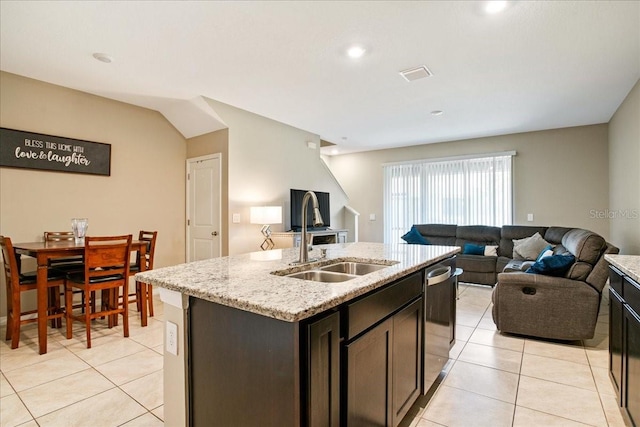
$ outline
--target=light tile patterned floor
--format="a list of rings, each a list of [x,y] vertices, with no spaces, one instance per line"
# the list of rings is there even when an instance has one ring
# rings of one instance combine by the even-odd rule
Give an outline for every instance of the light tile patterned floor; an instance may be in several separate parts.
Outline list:
[[[548,426],[625,426],[607,373],[608,359],[608,300],[603,301],[596,336],[591,340],[564,344],[497,334],[491,316],[491,288],[461,284],[458,305],[457,343],[452,350],[446,376],[431,399],[418,409],[416,417],[403,423],[416,427],[447,426],[509,427]],[[31,325],[24,328],[19,350],[11,350],[5,341],[0,342],[0,426],[163,426],[162,361],[162,303],[155,299],[156,315],[146,328],[141,328],[137,313],[132,309],[130,320],[130,339],[123,339],[121,326],[110,330],[103,324],[94,328],[92,335],[93,349],[86,349],[84,329],[79,323],[74,328],[74,338],[66,340],[62,331],[49,329],[49,352],[41,357],[37,352],[35,328]]]
[[[11,351],[8,341],[0,340],[0,426],[92,426],[96,427],[117,426],[138,426],[151,427],[163,425],[163,305],[157,297],[154,301],[155,316],[149,319],[147,327],[142,328],[134,305],[130,306],[130,335],[128,339],[123,338],[122,325],[108,330],[105,322],[98,320],[92,329],[92,348],[87,350],[85,328],[81,323],[75,321],[71,340],[64,337],[66,329],[48,329],[48,353],[42,356],[37,354],[37,333],[34,323],[22,328],[20,347]],[[1,338],[5,333],[5,324],[0,328]]]
[[[421,407],[411,423],[410,427],[459,426],[495,427],[580,426],[626,426],[617,404],[608,374],[608,289],[604,294],[595,337],[591,340],[563,343],[498,334],[491,318],[491,287],[461,284],[457,308],[458,326],[456,332],[456,344],[450,354],[451,360],[445,377],[432,398]]]

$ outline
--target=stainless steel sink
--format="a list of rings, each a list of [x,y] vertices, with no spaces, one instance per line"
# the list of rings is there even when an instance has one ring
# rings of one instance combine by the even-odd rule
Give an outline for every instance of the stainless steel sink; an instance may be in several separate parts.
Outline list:
[[[295,278],[320,282],[331,282],[329,283],[342,282],[347,281],[353,279],[358,276],[353,275],[317,270],[307,270],[309,271],[304,271],[287,275],[287,277]]]
[[[282,276],[318,282],[333,283],[343,282],[383,269],[397,263],[397,261],[380,260],[380,263],[376,263],[352,260],[343,260],[337,259],[332,262],[328,260],[323,263],[312,263],[296,267],[294,271],[288,270],[273,271],[272,274]]]
[[[320,270],[325,271],[335,272],[359,276],[368,274],[382,269],[388,267],[388,265],[372,264],[368,263],[352,262],[339,262],[339,263],[328,265],[320,268]]]

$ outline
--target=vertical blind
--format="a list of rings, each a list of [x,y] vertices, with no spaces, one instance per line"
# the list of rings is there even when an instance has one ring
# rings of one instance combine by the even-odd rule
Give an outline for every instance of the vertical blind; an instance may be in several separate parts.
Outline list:
[[[478,158],[469,158],[422,161],[403,164],[384,164],[384,243],[401,243],[400,237],[410,229],[413,224],[422,224],[435,223],[465,225],[487,225],[500,226],[512,223],[512,157],[516,152],[509,152]]]

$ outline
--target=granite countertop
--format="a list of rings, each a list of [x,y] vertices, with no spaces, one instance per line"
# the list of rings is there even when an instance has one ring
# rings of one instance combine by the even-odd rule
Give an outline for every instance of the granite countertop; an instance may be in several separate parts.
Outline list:
[[[615,266],[627,275],[640,284],[640,255],[612,255],[606,254],[605,259]]]
[[[134,275],[136,280],[142,282],[239,309],[290,322],[298,321],[331,308],[432,264],[456,254],[461,249],[450,246],[367,243],[360,242],[315,246],[309,257],[318,257],[321,248],[326,249],[326,258],[315,264],[327,264],[339,260],[394,264],[386,268],[341,283],[327,283],[310,281],[270,274],[275,271],[294,272],[301,268],[289,265],[299,258],[299,248],[279,249],[205,260],[156,269]]]

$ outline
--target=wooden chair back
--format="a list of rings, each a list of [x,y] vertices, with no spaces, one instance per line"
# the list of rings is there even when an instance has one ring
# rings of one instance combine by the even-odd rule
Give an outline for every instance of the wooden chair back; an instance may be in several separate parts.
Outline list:
[[[156,231],[140,231],[138,240],[147,242],[147,246],[145,256],[145,269],[149,270],[153,269],[154,256],[155,252],[156,240],[158,232]],[[140,253],[138,250],[136,257],[136,263],[140,266],[141,259],[140,258]]]
[[[44,231],[44,241],[46,242],[65,241],[69,241],[74,240],[74,233],[71,231],[56,232]]]
[[[10,286],[19,286],[20,260],[19,255],[15,254],[10,237],[0,236],[0,244],[2,253],[4,270],[5,274],[7,289],[7,298],[10,298]]]
[[[23,292],[37,289],[37,276],[35,272],[21,274],[21,265],[20,256],[15,252],[10,237],[0,236],[0,245],[2,254],[6,283],[7,323],[5,340],[11,340],[11,349],[19,347],[20,331],[20,325],[38,321],[36,316],[23,318],[23,316],[38,314],[38,310],[21,311],[21,293]],[[63,276],[49,275],[47,282],[49,304],[46,318],[52,320],[52,326],[61,327],[61,320],[64,314],[60,307],[60,287],[65,282]]]
[[[131,243],[132,239],[132,235],[93,237],[89,236],[85,237],[85,250],[84,254],[85,266],[85,282],[86,284],[104,281],[125,280],[129,276]],[[116,277],[121,275],[121,280]]]

